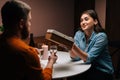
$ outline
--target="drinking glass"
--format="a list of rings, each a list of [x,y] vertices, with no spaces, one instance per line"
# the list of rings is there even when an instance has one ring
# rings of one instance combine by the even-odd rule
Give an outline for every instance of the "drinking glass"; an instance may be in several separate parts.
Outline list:
[[[51,52],[56,53],[57,53],[57,45],[51,45],[50,48],[50,53],[53,53]]]

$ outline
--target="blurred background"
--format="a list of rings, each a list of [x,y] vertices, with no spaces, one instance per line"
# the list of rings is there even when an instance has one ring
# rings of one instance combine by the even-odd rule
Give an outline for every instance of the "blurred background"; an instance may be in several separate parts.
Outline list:
[[[106,6],[106,0],[21,0],[24,1],[29,4],[32,8],[32,21],[31,32],[34,33],[34,36],[41,36],[45,35],[46,32],[48,28],[50,29],[52,28],[57,30],[61,32],[70,36],[74,36],[74,33],[79,24],[79,16],[81,12],[87,9],[95,9],[98,13],[100,17],[101,22],[104,28],[105,26],[105,22]],[[0,7],[1,9],[2,5],[8,0],[0,0]],[[2,25],[1,20],[1,16],[0,17],[0,25]],[[1,13],[0,14],[1,15]]]
[[[119,0],[22,0],[29,4],[32,8],[32,23],[31,30],[30,32],[34,34],[34,37],[35,43],[42,43],[46,42],[49,46],[52,42],[45,40],[45,36],[47,29],[54,29],[65,34],[69,36],[74,37],[74,34],[77,30],[79,26],[79,15],[85,10],[89,9],[93,9],[97,12],[101,23],[103,27],[106,31],[108,35],[109,42],[110,54],[112,57],[113,63],[115,70],[115,77],[118,78],[120,77],[120,34],[119,36],[120,32],[120,12],[119,7],[120,9],[120,4]],[[0,11],[3,4],[8,0],[0,0]],[[0,15],[0,26],[2,26],[2,22],[1,17]],[[0,30],[4,30],[2,29],[0,28]],[[29,42],[29,40],[26,41]],[[0,14],[1,16],[1,12]]]

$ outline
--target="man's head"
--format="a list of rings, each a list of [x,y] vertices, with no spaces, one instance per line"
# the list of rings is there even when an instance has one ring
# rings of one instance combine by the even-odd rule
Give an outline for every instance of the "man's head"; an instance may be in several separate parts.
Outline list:
[[[9,32],[13,34],[11,35],[13,35],[19,32],[21,34],[21,38],[24,39],[28,37],[29,33],[29,28],[31,24],[30,19],[31,21],[31,10],[30,6],[23,2],[19,0],[9,0],[11,1],[7,1],[3,6],[1,10],[2,21],[4,28],[4,30]]]

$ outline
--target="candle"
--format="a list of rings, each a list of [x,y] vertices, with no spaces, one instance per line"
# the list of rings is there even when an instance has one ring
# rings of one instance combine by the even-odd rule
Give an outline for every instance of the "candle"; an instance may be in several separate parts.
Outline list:
[[[47,58],[48,60],[48,45],[44,45],[46,44],[42,45],[43,52],[42,59],[46,60]]]

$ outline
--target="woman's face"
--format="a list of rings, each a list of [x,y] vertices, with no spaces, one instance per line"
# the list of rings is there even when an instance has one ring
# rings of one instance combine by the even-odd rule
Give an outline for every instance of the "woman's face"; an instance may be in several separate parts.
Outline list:
[[[80,25],[82,30],[85,31],[90,31],[94,30],[94,25],[98,24],[97,23],[97,20],[94,20],[91,16],[87,14],[83,14],[80,19]]]

